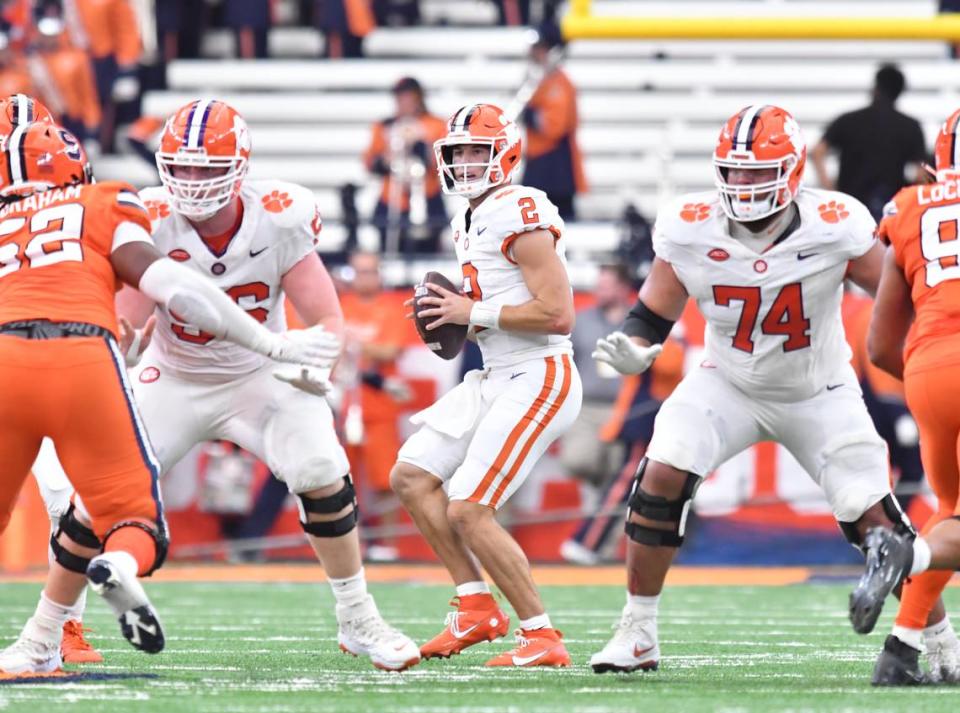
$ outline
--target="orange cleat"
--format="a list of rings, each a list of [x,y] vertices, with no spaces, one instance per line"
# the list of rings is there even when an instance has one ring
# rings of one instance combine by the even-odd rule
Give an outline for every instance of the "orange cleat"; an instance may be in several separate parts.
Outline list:
[[[453,598],[449,604],[457,607],[457,611],[448,614],[445,621],[446,627],[442,632],[420,647],[421,658],[447,658],[462,651],[468,647],[484,641],[490,641],[505,636],[509,629],[509,617],[498,605],[492,594],[482,593]]]
[[[543,666],[566,667],[571,665],[571,659],[562,641],[562,632],[552,628],[529,630],[518,629],[515,633],[517,645],[514,649],[501,654],[486,662],[485,666],[507,666],[522,667]]]
[[[79,620],[70,620],[63,625],[63,635],[61,645],[62,662],[70,664],[85,664],[100,663],[104,660],[102,654],[95,649],[84,637],[84,632],[90,630],[84,628]]]

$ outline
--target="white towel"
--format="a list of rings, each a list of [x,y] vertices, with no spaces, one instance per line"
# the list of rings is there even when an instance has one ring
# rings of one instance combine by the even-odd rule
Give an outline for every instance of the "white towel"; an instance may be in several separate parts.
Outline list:
[[[431,406],[414,414],[410,420],[415,425],[425,424],[437,431],[458,439],[473,428],[479,416],[481,407],[481,384],[486,373],[484,370],[471,370],[465,376],[461,384],[449,391]]]

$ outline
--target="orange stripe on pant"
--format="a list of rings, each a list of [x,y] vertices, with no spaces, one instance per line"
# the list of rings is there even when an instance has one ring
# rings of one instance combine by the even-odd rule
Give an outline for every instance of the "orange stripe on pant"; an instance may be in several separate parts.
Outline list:
[[[493,463],[478,486],[467,500],[471,502],[479,502],[496,477],[504,467],[510,455],[523,433],[544,404],[556,380],[556,364],[552,358],[545,358],[546,368],[543,386],[533,403],[509,434],[507,439]]]
[[[536,426],[519,453],[509,471],[497,487],[491,499],[490,506],[496,507],[505,490],[516,475],[527,456],[533,445],[553,419],[565,401],[570,389],[572,378],[572,373],[569,355],[562,355],[563,374],[560,392],[554,401],[549,407],[543,418]]]

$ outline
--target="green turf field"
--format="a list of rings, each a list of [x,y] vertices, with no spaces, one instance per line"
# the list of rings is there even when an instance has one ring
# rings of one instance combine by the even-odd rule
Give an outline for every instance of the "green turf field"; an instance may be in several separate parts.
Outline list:
[[[102,603],[92,595],[87,624],[97,629],[92,637],[107,657],[107,665],[83,668],[95,672],[153,674],[156,678],[0,686],[0,711],[83,711],[135,713],[338,711],[348,712],[465,713],[652,711],[864,711],[955,711],[957,689],[877,690],[868,686],[869,673],[884,636],[859,637],[851,631],[844,611],[849,584],[776,587],[689,587],[668,589],[662,608],[660,632],[664,658],[659,672],[626,676],[593,674],[587,665],[589,655],[605,642],[622,602],[622,590],[614,587],[546,587],[543,592],[554,621],[564,632],[575,665],[569,669],[489,670],[481,664],[506,643],[478,646],[453,659],[425,662],[401,675],[376,671],[364,660],[342,655],[337,649],[330,591],[323,585],[287,584],[155,584],[150,589],[168,632],[167,650],[151,658],[128,647]],[[373,585],[383,614],[419,641],[435,633],[443,620],[451,590],[443,586]],[[5,584],[0,589],[0,638],[10,641],[33,608],[38,585]],[[876,632],[889,630],[892,605],[881,620]],[[947,603],[960,604],[953,591]]]

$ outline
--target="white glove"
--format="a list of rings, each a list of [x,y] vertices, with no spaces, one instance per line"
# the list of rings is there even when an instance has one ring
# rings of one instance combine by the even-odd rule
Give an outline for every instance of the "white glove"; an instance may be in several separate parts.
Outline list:
[[[269,347],[268,356],[276,361],[293,363],[302,366],[326,370],[331,369],[340,353],[341,344],[337,335],[324,329],[323,325],[317,325],[308,329],[300,330],[291,330],[275,335],[276,339]]]
[[[333,387],[331,383],[323,371],[303,365],[285,364],[275,368],[272,373],[275,378],[303,391],[316,396],[325,397]]]
[[[633,342],[630,337],[618,331],[597,340],[596,348],[592,355],[595,360],[608,364],[621,374],[628,375],[639,374],[646,371],[663,349],[662,345],[640,346]]]

